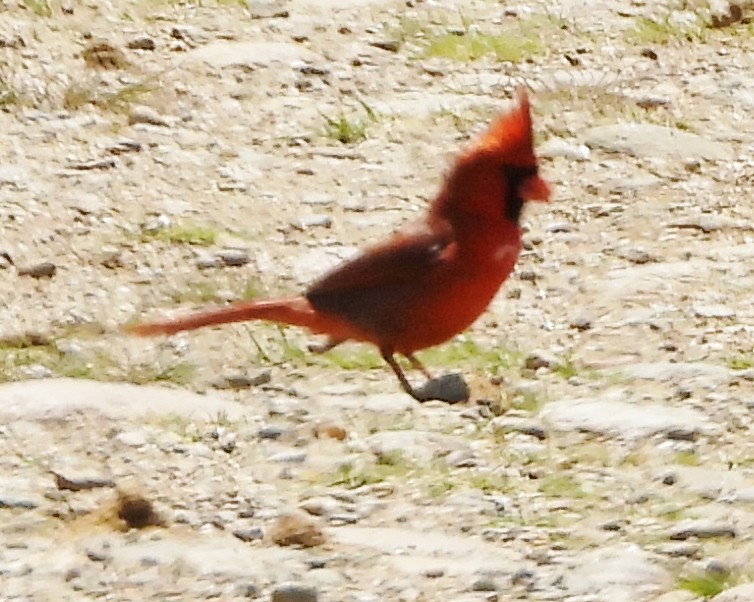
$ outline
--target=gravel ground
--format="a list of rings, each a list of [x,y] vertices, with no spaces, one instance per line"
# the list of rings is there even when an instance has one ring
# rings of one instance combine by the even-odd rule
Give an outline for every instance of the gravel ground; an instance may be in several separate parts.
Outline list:
[[[754,600],[754,449],[749,418],[754,407],[753,183],[754,177],[754,12],[751,5],[697,2],[655,3],[612,1],[510,4],[488,1],[289,0],[280,2],[40,1],[0,2],[0,386],[0,600],[271,600],[275,602],[476,601],[667,602]],[[516,84],[531,88],[541,169],[555,190],[551,204],[527,207],[524,249],[516,271],[487,312],[466,334],[421,356],[434,372],[463,371],[473,391],[468,404],[417,403],[402,392],[375,352],[357,344],[311,357],[306,333],[265,324],[233,325],[148,341],[121,336],[119,325],[234,299],[293,293],[363,244],[386,235],[425,209],[455,152],[508,103]]]

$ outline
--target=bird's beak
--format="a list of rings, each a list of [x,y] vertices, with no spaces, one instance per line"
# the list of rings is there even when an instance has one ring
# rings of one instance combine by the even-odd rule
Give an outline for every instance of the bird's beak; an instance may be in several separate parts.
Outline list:
[[[548,201],[551,194],[550,186],[539,176],[532,176],[524,181],[519,188],[519,193],[522,198],[527,201]]]

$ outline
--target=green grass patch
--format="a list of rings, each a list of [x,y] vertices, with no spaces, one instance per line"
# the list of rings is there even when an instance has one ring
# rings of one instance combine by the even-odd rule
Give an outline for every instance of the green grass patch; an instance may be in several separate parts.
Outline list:
[[[196,224],[187,223],[183,223],[156,229],[142,230],[141,235],[142,242],[155,241],[160,241],[172,244],[185,244],[195,246],[209,246],[214,245],[219,235],[219,231],[215,228]]]
[[[519,366],[522,358],[521,354],[502,347],[488,348],[483,348],[472,340],[464,337],[459,337],[443,345],[429,349],[418,354],[421,361],[428,367],[432,366],[456,368],[467,370],[481,370],[496,375]]]
[[[1,71],[0,73],[0,109],[6,108],[16,104],[19,102],[19,96],[9,83],[3,81]]]
[[[636,44],[650,44],[663,45],[673,41],[706,42],[709,25],[702,17],[697,15],[693,21],[672,20],[672,14],[669,13],[659,18],[637,17],[634,23],[634,27],[629,31],[628,40]]]
[[[492,473],[477,473],[471,475],[468,479],[468,483],[472,488],[480,490],[486,494],[493,494],[510,490],[510,485],[507,478],[504,476]]]
[[[52,17],[52,10],[49,3],[45,0],[23,0],[19,3],[24,9],[39,17]]]
[[[207,281],[199,281],[183,284],[178,288],[173,289],[167,294],[172,302],[177,304],[192,303],[197,303],[201,304],[219,301],[218,292],[218,284]]]
[[[360,345],[341,350],[334,350],[325,353],[320,356],[324,363],[328,363],[345,370],[380,369],[386,365],[384,361],[378,353],[370,346],[364,345]]]
[[[89,379],[103,381],[125,381],[141,384],[156,382],[169,382],[180,385],[186,385],[192,380],[195,366],[182,362],[176,362],[163,365],[151,363],[124,366],[105,350],[100,348],[81,349],[75,352],[63,352],[54,341],[43,345],[3,344],[0,348],[0,382],[15,381],[26,377],[28,369],[33,366],[39,366],[49,371],[52,376],[59,377]]]
[[[348,462],[340,467],[334,472],[324,478],[330,486],[338,485],[351,489],[382,482],[392,478],[404,477],[414,469],[413,463],[406,459],[401,452],[397,451],[379,456],[374,463],[363,464],[358,466]]]
[[[548,497],[581,498],[586,497],[586,494],[576,480],[572,477],[568,475],[551,475],[544,478],[538,486],[539,492]]]
[[[512,408],[523,411],[536,414],[543,408],[547,401],[541,394],[535,392],[527,391],[525,392],[518,392],[514,393],[511,403]]]
[[[378,120],[375,112],[367,104],[360,100],[359,102],[363,110],[363,114],[359,115],[348,115],[341,109],[339,113],[334,116],[322,115],[323,120],[325,121],[324,136],[337,141],[343,144],[354,144],[362,141],[366,139],[368,126]]]
[[[681,578],[678,582],[678,588],[692,593],[707,600],[719,594],[729,586],[727,580],[728,576],[704,573]]]
[[[497,61],[517,63],[543,52],[544,48],[541,38],[531,33],[510,33],[488,34],[476,32],[465,32],[460,34],[451,32],[437,35],[430,38],[424,51],[425,57],[432,57],[445,58],[462,62],[475,61],[485,56],[493,56]]]
[[[728,367],[733,370],[746,370],[750,369],[754,367],[754,355],[750,354],[745,355],[740,355],[732,358],[728,360]]]
[[[685,451],[687,452],[677,452],[674,456],[674,463],[683,466],[689,466],[691,467],[700,466],[701,462],[697,454],[696,453]]]
[[[153,364],[141,364],[129,366],[123,371],[123,379],[129,382],[137,384],[144,384],[164,382],[169,382],[181,386],[186,386],[192,382],[197,366],[187,362],[171,362],[165,365]]]
[[[62,105],[66,110],[75,111],[89,104],[114,113],[127,113],[133,104],[145,104],[147,97],[158,89],[158,85],[150,81],[123,85],[114,91],[103,90],[101,82],[95,79],[74,80],[63,93]]]

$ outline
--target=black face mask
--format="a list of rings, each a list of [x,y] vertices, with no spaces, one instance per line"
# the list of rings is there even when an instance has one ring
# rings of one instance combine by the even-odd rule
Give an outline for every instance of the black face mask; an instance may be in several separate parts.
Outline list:
[[[508,187],[505,208],[505,218],[512,222],[518,223],[520,218],[521,212],[525,201],[521,196],[519,191],[524,181],[539,174],[537,166],[526,166],[526,167],[506,165],[502,168],[505,181]]]

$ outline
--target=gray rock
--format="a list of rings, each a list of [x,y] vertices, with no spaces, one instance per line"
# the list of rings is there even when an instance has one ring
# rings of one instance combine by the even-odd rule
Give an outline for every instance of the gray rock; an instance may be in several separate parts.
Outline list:
[[[31,510],[36,508],[40,505],[37,500],[25,497],[17,497],[11,494],[4,492],[0,496],[0,509],[22,509]]]
[[[146,36],[139,36],[128,41],[126,46],[130,49],[137,50],[153,51],[156,49],[156,45],[154,39],[150,37]]]
[[[621,545],[612,547],[604,547],[592,552],[580,555],[576,560],[576,565],[564,574],[563,582],[568,596],[595,596],[601,600],[637,600],[636,592],[641,591],[645,600],[649,594],[665,591],[673,582],[671,575],[660,565],[658,559],[634,545]]]
[[[674,541],[676,542],[666,543],[658,546],[656,550],[657,552],[671,557],[692,558],[697,558],[700,556],[702,549],[700,545],[695,543],[683,542]]]
[[[100,194],[98,195],[93,193],[79,192],[70,203],[71,207],[83,215],[96,215],[101,213],[107,206],[107,204]]]
[[[216,269],[222,267],[224,264],[223,260],[219,257],[209,254],[203,253],[197,256],[196,263],[197,268],[201,270],[208,269]]]
[[[264,535],[262,528],[258,527],[250,527],[252,528],[238,529],[234,530],[233,533],[234,536],[242,541],[247,542],[255,541],[263,539]]]
[[[737,536],[736,529],[729,523],[701,519],[685,521],[674,527],[670,532],[668,537],[672,540],[685,540],[694,537],[701,539],[716,538],[720,537],[733,538]]]
[[[751,602],[754,598],[754,583],[748,583],[736,586],[735,586],[722,592],[710,600],[713,602]]]
[[[54,477],[56,485],[59,490],[79,491],[100,488],[110,488],[115,486],[115,482],[112,479],[95,475],[63,473],[62,471],[57,471],[51,470],[50,472]]]
[[[526,369],[535,371],[539,369],[544,368],[551,370],[556,369],[561,366],[561,362],[552,354],[543,350],[538,350],[530,353],[524,361],[524,366]]]
[[[270,370],[264,370],[253,376],[242,374],[223,376],[216,378],[211,381],[211,386],[217,389],[245,389],[269,383],[271,380],[271,374]]]
[[[300,464],[306,461],[307,456],[307,452],[293,451],[285,451],[273,454],[269,458],[270,462],[296,464]]]
[[[751,3],[744,0],[710,0],[709,5],[711,15],[711,24],[715,27],[722,28],[727,27],[742,20],[743,13],[742,6],[748,5],[751,9]]]
[[[450,404],[466,402],[470,396],[470,390],[461,373],[451,373],[430,379],[422,385],[414,388],[414,392],[417,398],[421,401],[425,401],[436,400],[445,402]]]
[[[217,255],[226,266],[235,267],[246,265],[250,260],[248,253],[246,251],[238,249],[228,249],[217,252]]]
[[[29,266],[18,267],[18,275],[24,275],[39,279],[40,278],[51,278],[56,274],[57,266],[51,262],[43,262]]]
[[[303,231],[316,227],[329,228],[332,226],[332,218],[328,215],[311,215],[307,216],[301,217],[292,224],[294,228]]]
[[[319,599],[317,591],[315,588],[301,584],[291,583],[287,583],[276,586],[273,590],[271,596],[271,602],[315,602]]]
[[[284,65],[290,67],[300,62],[321,63],[323,58],[301,45],[281,42],[249,42],[215,41],[190,52],[187,58],[204,62],[215,68],[223,68],[231,66],[260,67],[267,67]]]
[[[582,141],[589,146],[639,157],[674,157],[682,159],[698,158],[715,161],[731,160],[734,156],[732,148],[727,144],[711,140],[698,135],[667,127],[649,124],[627,123],[594,127],[584,132]]]
[[[448,576],[491,574],[512,574],[520,564],[520,555],[511,549],[487,542],[476,536],[463,536],[447,535],[438,531],[423,531],[399,528],[341,526],[329,533],[332,539],[345,545],[386,554],[390,566],[399,574],[418,576],[430,569],[443,568]],[[408,553],[397,553],[404,550]]]
[[[491,426],[495,429],[505,432],[516,432],[528,435],[540,440],[544,440],[548,437],[545,429],[539,424],[528,419],[511,416],[502,416],[494,418],[491,422]]]
[[[542,417],[553,429],[563,431],[583,431],[612,436],[620,436],[630,438],[638,438],[682,428],[698,430],[704,432],[711,427],[706,416],[699,412],[688,408],[667,406],[659,404],[638,404],[609,400],[584,401],[578,400],[562,400],[547,404],[542,413]]]
[[[326,395],[322,394],[316,395],[316,401],[326,407],[330,407],[344,409],[361,409],[367,411],[377,413],[392,414],[407,411],[417,406],[417,402],[411,397],[403,393],[378,393],[369,395],[352,395],[348,394],[340,395]]]
[[[471,586],[471,590],[479,592],[488,592],[497,591],[499,586],[493,577],[487,575],[483,575],[476,578],[473,582]]]
[[[141,124],[146,124],[163,127],[169,127],[170,123],[165,117],[161,115],[154,109],[150,107],[142,105],[136,105],[129,111],[128,121],[130,125]]]
[[[714,305],[694,305],[693,308],[694,313],[697,317],[708,318],[730,318],[735,317],[736,313],[732,308],[721,304],[716,304]]]
[[[583,161],[589,160],[591,154],[588,146],[567,141],[561,138],[551,138],[537,148],[537,156],[544,158],[562,157],[570,160]]]
[[[287,430],[277,425],[266,425],[259,429],[257,434],[260,439],[266,439],[275,440],[280,438]]]
[[[718,383],[725,382],[731,378],[731,370],[723,366],[698,362],[654,362],[650,363],[640,363],[626,366],[621,369],[622,373],[630,377],[640,379],[662,381],[682,381],[687,385],[697,379],[702,379]]]
[[[299,503],[299,508],[314,516],[322,516],[327,517],[331,516],[337,512],[342,511],[342,506],[335,500],[331,497],[327,496],[319,496],[315,497],[309,498]]]
[[[286,7],[286,2],[279,0],[247,0],[246,6],[252,19],[286,18],[289,17],[289,12]]]

